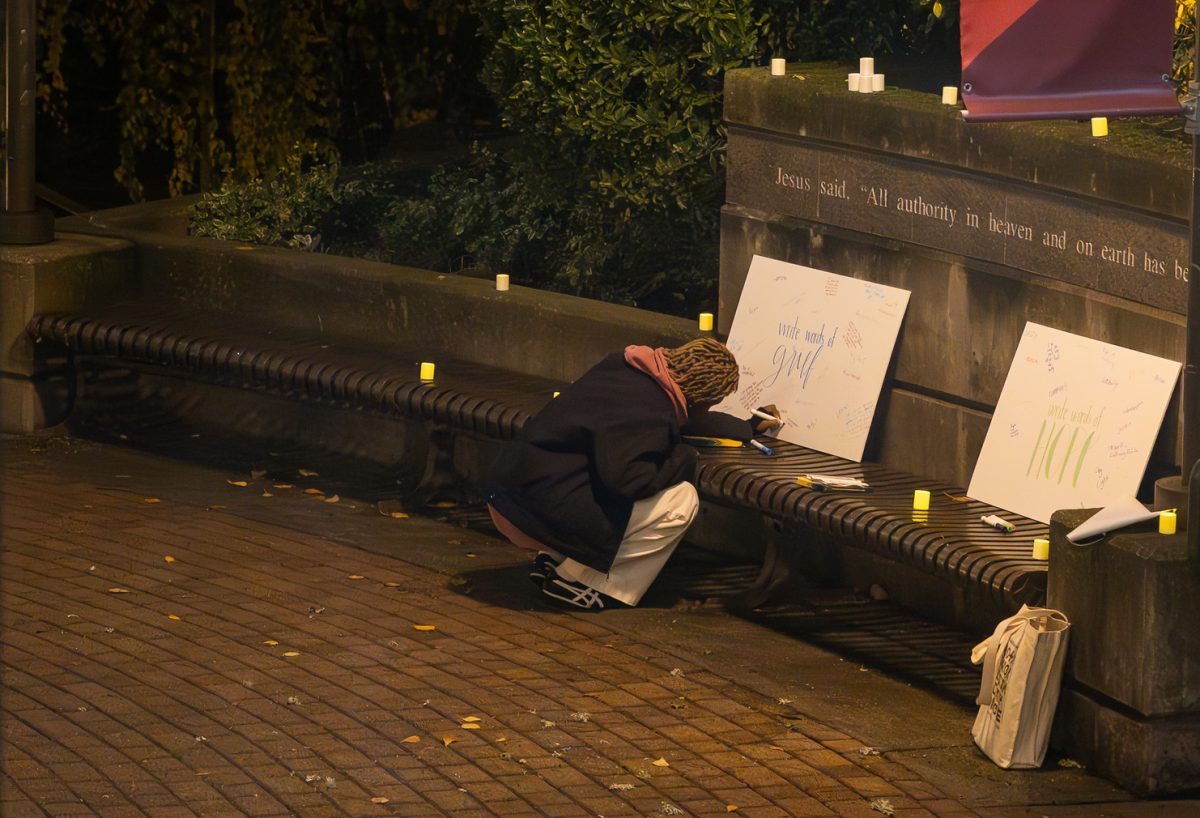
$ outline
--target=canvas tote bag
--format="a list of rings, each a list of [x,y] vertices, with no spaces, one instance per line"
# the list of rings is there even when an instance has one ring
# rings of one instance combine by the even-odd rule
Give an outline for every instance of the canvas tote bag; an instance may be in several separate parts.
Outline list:
[[[972,731],[975,743],[1001,768],[1036,768],[1041,766],[1048,746],[1050,731],[1059,696],[1070,625],[1065,616],[1056,610],[1023,606],[1018,613],[1000,622],[992,636],[974,648],[971,662],[983,665],[983,676],[977,703],[980,707]]]

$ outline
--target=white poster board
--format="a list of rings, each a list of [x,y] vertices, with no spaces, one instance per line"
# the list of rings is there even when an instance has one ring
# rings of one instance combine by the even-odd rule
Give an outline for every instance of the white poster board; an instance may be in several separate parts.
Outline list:
[[[777,436],[784,440],[855,461],[861,460],[883,381],[910,295],[908,291],[755,255],[750,266],[727,343],[740,365],[739,390],[715,408],[745,418],[756,407],[773,404],[780,410],[784,425]]]
[[[971,497],[1046,523],[1057,509],[1100,507],[1135,496],[1181,368],[1179,363],[1029,322],[1025,326],[967,491]]]

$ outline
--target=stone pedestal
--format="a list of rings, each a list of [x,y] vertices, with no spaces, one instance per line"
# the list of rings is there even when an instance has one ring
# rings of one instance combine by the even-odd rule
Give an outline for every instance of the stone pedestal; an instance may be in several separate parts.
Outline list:
[[[1068,689],[1064,693],[1056,723],[1055,741],[1064,751],[1139,794],[1168,794],[1200,788],[1200,569],[1187,561],[1186,535],[1160,536],[1153,522],[1121,530],[1090,546],[1071,545],[1065,534],[1089,516],[1090,512],[1059,512],[1052,518],[1048,605],[1064,612],[1073,624],[1067,664]]]
[[[27,246],[0,246],[0,433],[27,433],[60,420],[69,394],[68,376],[62,362],[45,359],[25,333],[25,325],[38,312],[80,310],[132,297],[140,287],[133,244],[123,240],[61,232],[53,243]]]

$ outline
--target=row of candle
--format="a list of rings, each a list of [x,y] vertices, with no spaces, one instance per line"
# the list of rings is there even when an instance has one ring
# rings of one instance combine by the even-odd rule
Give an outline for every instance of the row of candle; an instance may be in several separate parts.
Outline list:
[[[847,75],[847,89],[851,92],[867,93],[880,92],[885,89],[885,74],[874,74],[874,59],[869,57],[861,57],[858,72],[852,72]],[[1108,136],[1108,122],[1106,117],[1091,117],[1092,136],[1098,138]],[[943,86],[942,91],[942,105],[956,106],[958,102],[958,86]],[[786,76],[786,59],[774,57],[771,61],[771,75],[776,76]]]
[[[916,489],[913,496],[913,510],[923,517],[922,522],[927,522],[927,513],[930,506],[931,494],[928,490]],[[1176,533],[1177,527],[1177,515],[1175,510],[1166,510],[1159,513],[1158,528],[1160,534],[1172,535]],[[1033,542],[1032,557],[1039,560],[1049,560],[1049,538],[1035,538]],[[985,522],[1000,518],[984,518]]]

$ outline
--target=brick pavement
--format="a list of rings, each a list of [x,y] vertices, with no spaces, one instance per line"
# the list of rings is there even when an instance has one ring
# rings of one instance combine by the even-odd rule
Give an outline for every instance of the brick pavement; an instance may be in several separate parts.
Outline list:
[[[975,814],[887,756],[862,755],[859,741],[679,656],[606,626],[603,616],[501,606],[464,592],[455,578],[290,527],[236,516],[198,502],[149,496],[52,469],[10,468],[3,489],[2,607],[4,618],[0,812],[8,818],[49,815],[200,816],[586,816],[880,816],[959,816]],[[397,531],[379,516],[380,537]]]

